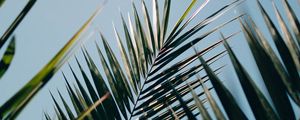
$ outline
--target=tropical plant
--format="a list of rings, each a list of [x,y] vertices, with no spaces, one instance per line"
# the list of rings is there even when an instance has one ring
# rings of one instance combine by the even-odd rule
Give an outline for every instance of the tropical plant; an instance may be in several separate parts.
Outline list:
[[[262,14],[276,47],[276,49],[272,49],[264,35],[249,16],[243,14],[230,19],[205,32],[203,28],[214,22],[221,16],[231,9],[243,2],[239,0],[234,1],[220,8],[202,21],[197,21],[196,25],[191,27],[191,22],[209,2],[209,0],[204,1],[192,14],[191,12],[198,1],[193,0],[189,5],[173,27],[169,28],[172,0],[164,0],[163,11],[159,11],[159,4],[157,0],[152,0],[152,21],[146,4],[142,0],[142,18],[134,3],[132,3],[134,21],[128,15],[128,24],[122,14],[121,15],[124,39],[114,26],[114,31],[118,46],[119,54],[117,54],[99,29],[92,31],[90,35],[98,35],[100,42],[95,40],[95,44],[102,68],[98,68],[95,61],[85,46],[81,47],[81,53],[75,54],[77,50],[89,36],[82,36],[86,31],[95,17],[101,11],[102,5],[96,11],[69,41],[41,71],[0,108],[0,119],[14,119],[34,96],[50,81],[52,76],[75,55],[76,66],[80,72],[75,71],[74,65],[68,64],[71,76],[68,76],[62,72],[63,78],[66,82],[68,97],[72,100],[70,105],[65,96],[58,91],[59,99],[55,98],[51,91],[50,95],[54,102],[54,109],[58,119],[176,119],[186,118],[191,119],[228,119],[239,120],[248,118],[229,89],[223,83],[217,75],[224,66],[220,66],[214,69],[210,66],[222,57],[228,54],[251,109],[256,119],[296,119],[292,106],[292,102],[296,103],[297,108],[300,104],[299,94],[300,90],[299,37],[299,22],[294,11],[285,0],[281,1],[288,19],[286,23],[273,2],[274,9],[277,20],[272,20],[259,1],[258,6]],[[241,32],[236,32],[225,37],[221,32],[221,39],[201,50],[197,50],[197,44],[230,23],[239,21],[241,30],[249,45],[268,92],[271,97],[271,101],[268,100],[240,62],[227,41]],[[225,49],[218,52],[210,52],[223,43]],[[183,53],[194,49],[195,54],[188,56]],[[83,55],[83,62],[78,59],[78,54]],[[88,65],[88,71],[83,70],[83,64]],[[52,119],[49,114],[45,113],[45,119]],[[281,26],[276,29],[274,21]],[[72,86],[70,77],[76,81]],[[207,110],[208,104],[212,111]],[[198,35],[201,30],[205,33]],[[204,60],[206,55],[211,57]],[[12,30],[6,39],[11,36]],[[200,72],[206,73],[203,77]],[[194,63],[199,60],[200,64]],[[274,51],[278,51],[278,56]]]

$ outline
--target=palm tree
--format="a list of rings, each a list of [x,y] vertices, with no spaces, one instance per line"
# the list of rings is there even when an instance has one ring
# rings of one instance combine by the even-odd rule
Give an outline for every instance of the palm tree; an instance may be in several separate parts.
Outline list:
[[[248,119],[249,115],[245,114],[234,95],[222,81],[218,75],[224,66],[211,67],[225,55],[229,56],[245,96],[256,119],[296,119],[294,107],[299,107],[300,103],[299,95],[300,89],[299,37],[299,22],[294,10],[286,0],[281,1],[286,17],[289,21],[285,21],[274,3],[273,4],[276,19],[272,20],[260,2],[257,3],[272,39],[269,41],[249,15],[243,14],[233,17],[209,30],[204,29],[223,15],[244,2],[239,0],[234,1],[220,8],[202,21],[196,21],[196,25],[192,26],[191,22],[211,0],[207,0],[197,7],[197,0],[193,0],[178,19],[174,26],[169,28],[172,0],[163,0],[163,12],[159,11],[160,3],[156,0],[152,0],[152,21],[150,15],[150,11],[144,1],[141,2],[141,13],[132,2],[133,12],[133,19],[129,16],[127,22],[121,13],[123,35],[114,26],[114,31],[118,46],[118,54],[98,28],[90,33],[100,39],[94,42],[98,58],[94,59],[83,43],[90,36],[82,36],[102,9],[102,4],[69,41],[43,69],[11,98],[0,107],[0,119],[14,119],[30,101],[51,79],[60,69],[64,65],[69,67],[70,76],[62,72],[68,95],[63,95],[59,90],[57,99],[50,91],[50,96],[53,100],[55,113],[58,119],[158,119],[231,119],[235,120]],[[249,46],[263,80],[271,99],[268,101],[266,96],[247,72],[230,46],[228,40],[239,34],[243,35]],[[198,51],[197,45],[211,35],[219,32],[221,28],[234,22],[239,23],[241,32],[235,32],[227,36],[220,34],[220,40]],[[30,0],[16,20],[1,38],[0,47],[9,39],[15,29],[36,1]],[[14,54],[15,38],[13,37],[0,64],[0,78],[7,69]],[[67,64],[68,60],[73,58],[77,62],[74,64]],[[52,119],[49,114],[45,113],[45,119]],[[183,54],[194,49],[194,54]],[[275,43],[275,49],[270,46],[269,42]],[[87,65],[88,71],[84,70],[82,65]],[[100,57],[101,67],[96,64]],[[78,59],[79,55],[83,55],[83,60]],[[77,73],[74,66],[80,69]],[[216,52],[216,48],[224,48]],[[66,101],[67,96],[72,102]],[[72,84],[70,77],[74,78]],[[75,52],[80,48],[80,53]],[[277,22],[279,27],[274,26]],[[191,12],[195,6],[195,11]]]

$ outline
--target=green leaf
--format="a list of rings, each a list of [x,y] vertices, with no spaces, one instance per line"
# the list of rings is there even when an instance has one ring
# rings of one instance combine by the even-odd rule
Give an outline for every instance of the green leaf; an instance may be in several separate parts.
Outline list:
[[[29,82],[25,85],[12,97],[1,106],[0,111],[0,118],[7,119],[11,118],[15,118],[23,109],[28,103],[45,84],[49,82],[50,79],[53,75],[66,61],[71,54],[75,52],[74,48],[80,44],[82,40],[78,40],[78,39],[81,35],[87,28],[96,16],[101,10],[102,7],[99,7],[93,14],[77,32],[55,56],[48,63],[48,64],[43,67]]]
[[[170,12],[171,0],[165,0],[164,7],[163,17],[162,22],[161,31],[160,29],[161,33],[160,40],[161,40],[163,44],[165,40],[165,36],[167,31],[169,20]]]
[[[1,78],[7,70],[9,67],[14,57],[15,51],[15,45],[16,47],[15,43],[16,45],[15,40],[15,36],[13,36],[9,44],[7,49],[6,49],[4,54],[0,62],[0,80]]]
[[[102,76],[97,68],[95,64],[88,53],[86,52],[84,53],[83,53],[85,60],[87,63],[91,74],[94,82],[94,84],[98,93],[98,96],[102,96],[106,94],[107,91],[109,91],[107,85],[106,85]],[[108,113],[112,114],[112,116],[108,115],[108,117],[111,117],[120,118],[119,112],[117,112],[115,103],[114,103],[113,99],[109,98],[108,99],[106,103],[106,100],[103,104],[103,107],[106,108],[107,112]],[[118,93],[113,83],[112,85],[109,80],[110,86],[110,87],[112,90],[112,91],[114,94],[115,99],[120,108],[122,112],[126,113],[122,101],[120,101],[119,96],[116,94]],[[126,114],[124,117],[126,118]]]
[[[286,89],[280,74],[278,70],[275,66],[278,63],[274,63],[270,57],[270,56],[255,37],[253,33],[249,30],[249,26],[245,26],[245,25],[241,23],[242,29],[249,45],[252,53],[256,62],[265,84],[271,97],[275,107],[278,113],[280,118],[283,118],[290,119],[294,118],[294,114],[288,97],[286,93]]]
[[[164,45],[164,47],[171,48],[173,48],[175,43],[175,48],[176,46],[176,44],[180,43],[185,40],[187,39],[206,26],[210,23],[214,21],[225,13],[229,10],[242,3],[235,4],[238,0],[236,1],[224,6],[204,19],[204,20],[200,22],[196,25],[190,29],[185,32],[180,36],[176,39],[175,39],[180,32],[177,32],[177,34],[174,34],[172,38],[170,35]],[[163,49],[163,51],[166,51],[168,49]],[[240,17],[239,15],[238,17]],[[236,19],[235,17],[234,19]],[[172,35],[172,32],[171,33]]]
[[[173,27],[171,32],[170,35],[169,35],[167,40],[166,43],[170,40],[171,37],[173,37],[173,35],[177,30],[180,25],[187,16],[191,10],[195,5],[197,2],[197,0],[192,0],[192,1],[186,9],[184,13],[183,14],[176,23],[174,27]]]
[[[199,98],[194,90],[189,83],[185,83],[187,84],[190,91],[192,95],[196,105],[201,114],[202,118],[206,120],[211,120],[212,119],[209,114],[208,112],[205,108],[202,102]]]
[[[88,115],[96,108],[97,108],[97,106],[101,105],[101,103],[107,99],[109,96],[110,98],[110,93],[108,92],[97,101],[92,105],[90,106],[78,116],[79,117],[75,119],[78,120],[82,120],[83,119]]]
[[[229,118],[229,119],[236,120],[242,120],[247,119],[247,118],[241,109],[238,105],[234,98],[227,88],[225,87],[221,81],[211,69],[207,64],[204,59],[200,56],[199,55],[199,60],[200,60],[205,70],[208,75],[213,86],[216,91],[217,94]]]
[[[93,104],[95,98],[97,101],[98,97],[94,92],[94,94],[90,92],[90,90],[89,90],[91,98],[92,96],[93,102],[91,101],[89,96],[85,89],[84,89],[82,85],[79,81],[73,70],[69,64],[69,68],[70,68],[74,78],[75,78],[76,83],[79,89],[81,94],[82,94],[82,96],[84,99],[87,105],[89,106]],[[107,119],[106,114],[106,113],[103,108],[98,107],[100,108],[92,112],[92,117],[95,119],[101,119],[99,118]],[[88,79],[86,75],[84,74],[82,74],[84,79],[86,80],[84,81],[88,81]],[[88,89],[92,89],[93,87],[89,88]],[[80,68],[82,67],[80,66],[79,66]],[[80,69],[81,71],[83,70],[81,69]],[[99,113],[98,111],[99,109]]]
[[[173,104],[171,103],[175,102],[175,94],[172,92],[167,93],[167,92],[165,93],[159,93],[154,95],[150,97],[144,102],[136,107],[135,109],[136,113],[134,114],[140,114],[144,112],[142,111],[147,111],[153,108],[155,108],[164,104],[164,102],[168,101],[169,104]],[[184,96],[188,94],[189,92],[188,86],[186,84],[175,89],[181,94],[179,95]],[[201,85],[196,81],[195,80],[189,83],[190,85],[191,83],[192,88],[195,89]],[[207,78],[207,77],[208,76],[204,77]],[[206,80],[207,82],[207,79]]]
[[[82,111],[84,110],[83,105],[81,103],[73,90],[70,85],[66,78],[66,77],[63,73],[63,77],[66,83],[66,87],[69,95],[71,99],[72,103],[75,108],[77,114],[78,114]]]
[[[1,37],[0,40],[0,47],[1,49],[4,44],[9,38],[17,27],[22,21],[27,14],[31,9],[36,2],[38,0],[29,0],[25,7],[23,9],[19,14],[17,17],[7,29]],[[0,0],[0,8],[1,6],[4,2],[6,0]]]
[[[138,29],[138,25],[135,26],[137,27],[135,30],[133,24],[131,23],[133,23],[130,18],[129,14],[128,14],[129,30],[130,30],[131,40],[130,42],[133,44],[133,49],[135,50],[136,56],[135,56],[138,61],[137,61],[139,68],[138,68],[140,73],[144,78],[146,74],[145,67],[146,63],[145,65],[144,52],[143,47],[139,37],[140,37],[140,31]],[[135,18],[136,20],[136,17]]]
[[[51,120],[51,116],[50,118],[49,114],[45,113],[44,114],[46,120]]]
[[[287,26],[284,21],[277,8],[278,7],[276,7],[274,2],[272,2],[273,7],[275,12],[275,14],[277,18],[278,24],[279,22],[280,30],[281,32],[289,50],[292,54],[292,56],[294,60],[298,65],[300,64],[299,60],[300,56],[300,50],[294,40],[291,34],[291,33],[287,27]]]
[[[283,39],[273,23],[268,15],[259,2],[259,7],[264,17],[264,19],[272,36],[274,42],[278,50],[280,56],[290,76],[290,78],[289,79],[285,79],[286,83],[285,85],[290,89],[289,92],[291,95],[294,101],[299,105],[299,102],[297,102],[297,98],[295,95],[291,94],[292,92],[291,88],[292,89],[296,89],[299,93],[300,81],[299,74],[298,72],[300,68],[299,66],[299,62],[295,62],[293,59],[292,54],[289,50]],[[257,26],[256,28],[254,22],[252,22],[252,24],[256,30],[257,31],[258,31]],[[260,32],[255,32],[258,34],[262,34]],[[275,59],[272,61],[276,60],[277,58],[276,59],[274,57],[271,59]],[[265,38],[261,37],[259,37],[263,40]],[[269,51],[269,54],[273,52],[271,51]],[[277,64],[280,64],[278,60]],[[276,55],[273,55],[269,57],[275,56]],[[287,84],[288,82],[292,84]],[[263,45],[267,45],[269,44],[265,44]],[[251,18],[250,21],[252,21]],[[261,36],[263,35],[259,35]],[[283,71],[285,71],[284,69]],[[281,68],[282,70],[282,67]]]
[[[140,79],[136,78],[139,76],[135,74],[137,73],[133,73],[135,72],[131,70],[134,68],[131,67],[131,63],[130,62],[126,51],[119,35],[114,26],[114,30],[115,34],[118,44],[119,49],[121,54],[124,65],[128,79],[130,82],[131,86],[135,86],[133,87],[132,87],[135,93],[138,94],[137,92],[139,91],[137,91],[138,87],[137,86],[138,82],[136,82]],[[99,52],[99,49],[98,50]]]
[[[137,79],[141,79],[140,78],[140,74],[141,75],[139,68],[140,70],[140,67],[136,51],[134,46],[132,42],[133,42],[129,32],[127,26],[123,17],[124,16],[121,16],[123,27],[126,39],[127,47],[127,49],[129,53],[130,60],[132,64],[132,67]],[[141,83],[140,80],[138,80],[137,83],[139,88],[141,87]]]
[[[159,114],[152,119],[159,120],[166,119],[172,117],[170,114],[173,114],[168,111],[166,111],[164,112]],[[185,115],[184,112],[185,114],[184,110],[180,110],[181,106],[182,105],[178,104],[174,106],[171,108],[175,111],[179,111],[175,113],[177,114],[176,115],[180,118],[181,118]],[[193,110],[197,108],[196,105],[192,104],[193,105],[188,106],[189,109],[193,111]],[[186,104],[188,104],[192,102],[193,100],[193,98],[189,98],[191,99],[186,100]],[[202,95],[203,95],[203,93],[199,93],[201,94],[198,94],[198,97]],[[200,101],[203,103],[205,103],[205,100]],[[197,113],[193,115],[195,116],[199,115],[197,114]]]
[[[299,29],[300,24],[295,13],[292,9],[290,5],[286,2],[288,1],[282,0],[281,0],[286,14],[290,24],[290,26],[292,29],[297,41],[299,47],[300,45],[300,29],[299,31],[300,27]]]
[[[176,32],[176,33],[171,33],[171,35],[173,34],[173,36],[169,36],[170,37],[166,40],[170,40],[168,42],[172,39],[176,38],[177,35],[183,31],[181,30],[184,30],[189,24],[199,13],[204,7],[208,4],[209,0],[205,0],[205,2],[200,6],[198,8],[186,21]],[[174,32],[173,30],[172,32]]]
[[[155,93],[158,93],[156,92],[161,90],[159,89],[169,90],[164,87],[165,84],[164,81],[168,79],[172,82],[179,84],[178,80],[181,78],[187,79],[192,76],[196,73],[203,69],[200,68],[201,65],[197,65],[189,69],[184,71],[185,72],[179,72],[181,73],[173,77],[172,76],[185,67],[181,67],[184,66],[186,66],[187,62],[185,61],[182,62],[185,63],[181,66],[175,67],[173,68],[176,70],[172,70],[172,68],[168,74],[168,72],[164,72],[167,74],[158,75],[159,78],[153,79],[153,82],[155,79],[155,83],[152,84],[140,93],[144,95],[141,99],[151,95]],[[212,57],[208,60],[206,61],[212,63],[216,61],[224,52],[222,52]],[[196,59],[200,54],[201,56],[201,52],[200,52],[194,56],[196,56]],[[147,92],[146,96],[144,93],[146,93]],[[192,57],[194,57],[193,55]],[[188,58],[187,60],[189,60]]]
[[[224,115],[221,111],[220,107],[219,107],[209,91],[209,90],[203,82],[202,78],[198,75],[196,76],[201,85],[207,99],[210,105],[211,106],[214,113],[216,117],[216,119],[220,120],[224,120],[226,119]]]
[[[70,120],[74,119],[75,119],[75,118],[70,108],[64,99],[59,91],[58,92],[59,96],[61,100],[63,103],[64,107],[67,112],[69,119],[72,119]]]
[[[144,30],[142,26],[142,24],[139,17],[137,10],[134,4],[133,5],[134,15],[136,25],[136,29],[137,31],[135,42],[136,40],[137,48],[139,49],[139,53],[140,53],[139,57],[141,61],[140,63],[142,66],[141,71],[142,69],[143,73],[147,73],[149,61],[153,60],[151,58],[151,54],[150,47],[148,43],[148,39],[146,38]]]
[[[58,111],[61,116],[60,116],[62,120],[67,120],[66,116],[65,116],[63,111],[62,110],[60,106],[57,102],[53,96],[51,92],[50,93],[51,97],[55,104],[55,108],[56,107]]]
[[[228,41],[224,41],[224,45],[227,50],[232,63],[238,76],[240,83],[241,84],[246,96],[252,110],[255,116],[255,118],[260,119],[270,119],[274,120],[279,119],[278,117],[265,97],[248,74],[235,55],[227,42]],[[221,36],[223,37],[222,33]]]
[[[153,26],[154,34],[154,38],[157,44],[156,48],[159,48],[157,49],[161,48],[162,44],[162,40],[160,38],[161,31],[159,30],[161,30],[160,26],[160,22],[159,7],[157,0],[152,0],[152,4],[153,8],[152,6],[153,12],[152,10],[153,16],[152,15],[153,19]]]
[[[213,21],[208,21],[202,24],[198,24],[201,26],[196,26],[192,29],[185,33],[177,39],[175,40],[166,47],[166,49],[162,50],[162,53],[158,56],[156,60],[155,65],[157,65],[163,61],[167,63],[169,63],[165,61],[170,61],[170,59],[172,60],[178,55],[173,55],[175,54],[175,53],[180,54],[184,52],[183,50],[187,49],[191,47],[191,43],[193,45],[197,43],[201,40],[205,38],[211,34],[218,30],[229,23],[230,23],[238,18],[242,16],[243,15],[241,15],[223,23],[206,32],[199,37],[198,37],[192,41],[187,44],[186,44],[180,48],[179,48],[175,51],[171,53],[169,53],[181,44],[190,37],[194,34],[199,30],[203,28],[207,25]],[[174,54],[172,55],[170,54]],[[182,50],[179,50],[180,49]]]
[[[73,84],[77,98],[79,99],[79,101],[83,107],[83,108],[85,111],[88,107],[88,105],[86,101],[83,97],[77,86],[74,84]],[[94,119],[92,115],[90,114],[88,114],[86,118],[86,120],[90,120]]]
[[[120,85],[121,83],[123,88],[124,86],[125,92],[132,102],[133,100],[133,96],[131,92],[130,87],[127,81],[127,80],[124,75],[123,70],[122,72],[121,67],[114,54],[112,50],[106,40],[103,36],[104,35],[100,34],[102,39],[102,42],[104,46],[105,50],[107,54],[106,54],[110,64],[111,69],[112,67],[112,71],[114,74],[115,80],[119,82]]]

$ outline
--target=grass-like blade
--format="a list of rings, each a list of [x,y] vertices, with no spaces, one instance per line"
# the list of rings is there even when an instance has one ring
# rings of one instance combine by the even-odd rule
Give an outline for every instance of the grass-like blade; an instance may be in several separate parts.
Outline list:
[[[194,90],[189,83],[185,83],[187,84],[190,91],[192,95],[196,105],[201,114],[202,118],[206,120],[211,120],[212,119],[209,114],[205,107],[204,106],[202,102],[197,95]]]
[[[15,52],[15,48],[16,44],[15,36],[13,36],[9,44],[7,49],[6,49],[4,54],[0,62],[0,80],[1,78],[4,74],[10,65],[14,57]]]
[[[152,10],[153,16],[152,15],[153,19],[153,26],[154,34],[154,38],[157,44],[156,48],[161,48],[162,42],[162,40],[160,40],[160,35],[161,33],[160,28],[161,30],[160,25],[160,21],[159,10],[159,6],[157,1],[159,0],[152,0],[152,6],[153,6],[152,8],[153,12]]]
[[[60,92],[58,91],[59,96],[62,102],[63,102],[63,107],[64,105],[65,111],[66,111],[69,118],[69,119],[73,120],[71,119],[75,119],[74,115],[71,110],[69,106],[66,102],[64,98],[62,96]]]
[[[299,65],[300,63],[299,61],[300,57],[300,50],[296,43],[295,42],[291,34],[291,33],[287,27],[287,26],[284,21],[276,6],[274,2],[272,2],[273,8],[274,8],[275,14],[277,18],[277,20],[279,24],[281,32],[288,48],[290,52],[291,53],[295,63]]]
[[[93,95],[96,95],[94,94],[90,93],[90,95],[91,95],[93,101],[91,101],[89,96],[85,89],[84,89],[82,84],[79,81],[79,80],[75,74],[72,68],[69,65],[69,69],[70,68],[74,78],[75,78],[76,83],[79,89],[81,94],[85,101],[88,106],[92,105],[94,101],[94,99],[98,99],[97,96],[97,94],[96,96],[92,96]],[[99,109],[92,112],[92,117],[95,119],[101,119],[99,118],[107,119],[106,114],[105,116],[106,112],[101,108],[99,108]],[[84,77],[85,81],[88,79],[86,75],[84,73],[83,75],[83,79]],[[92,88],[87,88],[90,89]]]
[[[131,101],[133,101],[133,95],[130,88],[133,87],[128,84],[127,79],[126,79],[124,74],[118,61],[110,46],[107,42],[103,35],[101,34],[102,43],[103,43],[109,63],[113,73],[114,73],[115,80],[118,81],[118,84],[121,84],[127,97],[130,98]]]
[[[37,0],[29,0],[25,7],[23,9],[19,14],[17,17],[9,27],[4,33],[1,37],[0,40],[0,47],[1,49],[4,44],[12,34],[17,27],[22,21],[27,14],[31,9],[33,7]],[[0,3],[0,8],[2,4],[3,4],[4,0],[1,0]]]
[[[141,64],[143,68],[142,69],[144,73],[147,73],[148,68],[148,64],[149,64],[151,60],[152,62],[151,55],[150,46],[143,27],[139,16],[137,10],[135,6],[135,4],[133,4],[134,18],[136,26],[135,25],[137,33],[136,36],[137,47],[139,48],[139,49]]]
[[[110,93],[108,92],[97,101],[92,105],[90,106],[83,112],[78,116],[79,117],[75,119],[78,120],[82,120],[88,115],[96,108],[97,108],[97,106],[101,105],[102,102],[106,100],[106,99],[110,97]]]
[[[255,116],[255,118],[260,119],[270,119],[274,120],[279,119],[278,117],[269,103],[258,87],[256,85],[244,68],[238,60],[233,51],[227,42],[228,41],[224,41],[224,45],[227,50],[232,63],[238,76],[240,83],[241,84],[246,96],[252,110]]]
[[[118,44],[119,49],[122,57],[122,61],[123,61],[127,76],[129,81],[131,85],[131,86],[135,86],[131,88],[133,88],[133,89],[136,94],[137,94],[138,90],[138,88],[137,84],[138,78],[137,79],[138,75],[133,71],[132,71],[133,69],[130,61],[128,57],[128,55],[121,40],[119,33],[116,30],[114,26],[114,30],[115,34]]]
[[[289,21],[290,26],[292,29],[297,41],[299,47],[300,45],[300,25],[299,21],[296,16],[294,10],[292,10],[291,6],[287,3],[289,2],[285,0],[281,0],[286,14]]]
[[[229,119],[236,120],[244,120],[248,118],[246,116],[238,105],[236,101],[230,92],[223,84],[221,81],[211,69],[202,57],[201,55],[199,58],[199,59],[209,77],[212,84],[214,88],[215,89],[218,96],[219,97],[222,104],[229,118]]]
[[[64,113],[61,108],[59,104],[57,102],[55,98],[54,98],[52,93],[50,92],[51,97],[54,102],[55,106],[56,107],[58,111],[61,116],[61,120],[67,120],[67,118],[64,114]]]
[[[139,79],[141,74],[139,68],[140,70],[139,63],[137,53],[136,51],[131,37],[127,26],[123,17],[122,15],[121,18],[123,27],[126,40],[127,45],[127,49],[129,53],[130,60],[132,64],[132,69],[133,67],[132,71],[135,73],[137,80],[138,78]],[[141,86],[141,82],[138,80],[137,82],[139,89]]]
[[[50,114],[44,113],[44,116],[46,120],[52,120],[50,116],[48,115]]]
[[[169,83],[172,88],[172,92],[174,92],[177,99],[180,103],[180,104],[187,116],[189,120],[196,120],[196,119],[192,112],[187,106],[187,105],[183,99],[175,88],[172,84],[173,83],[171,83],[168,81],[167,80],[168,85]]]
[[[197,2],[197,0],[192,0],[192,1],[186,9],[185,11],[178,20],[172,29],[172,30],[167,39],[166,43],[168,43],[171,39],[169,38],[173,37],[174,34],[178,29],[180,25],[187,16],[191,10],[195,5]]]
[[[212,96],[207,87],[204,83],[202,78],[198,75],[197,74],[198,83],[199,81],[201,85],[207,99],[210,105],[211,106],[214,113],[216,117],[216,119],[220,120],[224,120],[226,119],[223,113],[222,113],[220,108],[217,104],[215,100]]]
[[[240,21],[241,26],[247,41],[250,47],[250,49],[253,55],[263,79],[266,86],[271,97],[275,107],[278,113],[280,118],[285,119],[296,119],[293,117],[295,117],[288,97],[286,93],[286,89],[280,75],[275,67],[273,62],[269,55],[261,45],[261,44],[255,37],[252,32],[248,29],[251,27],[247,26]]]
[[[171,0],[165,0],[164,7],[163,17],[162,22],[161,28],[160,32],[161,30],[161,34],[160,38],[163,43],[165,40],[165,36],[167,31],[169,20],[170,12]]]
[[[50,79],[57,70],[65,63],[67,58],[75,51],[73,48],[78,46],[78,44],[80,44],[82,40],[78,40],[83,32],[84,32],[96,16],[101,10],[102,6],[96,10],[93,14],[84,24],[73,36],[66,44],[48,63],[48,64],[43,67],[29,82],[25,85],[12,97],[1,106],[0,111],[0,118],[5,119],[15,118],[23,109],[27,104],[46,83],[48,83]]]
[[[292,56],[293,56],[291,52],[289,50],[283,39],[280,35],[279,31],[276,28],[274,24],[271,20],[269,16],[263,8],[261,4],[260,3],[258,4],[262,14],[263,14],[264,19],[266,24],[268,27],[269,31],[271,34],[274,42],[278,50],[280,57],[281,57],[284,64],[289,74],[292,79],[290,79],[290,82],[294,83],[292,85],[298,87],[293,87],[299,91],[300,82],[299,84],[300,80],[298,71],[300,70],[299,61],[294,61]],[[295,103],[299,104],[298,102]],[[253,25],[255,25],[254,23]]]
[[[154,37],[154,33],[152,27],[151,21],[147,7],[144,1],[144,0],[142,2],[142,6],[143,14],[145,22],[147,34],[147,39],[150,39],[151,41],[151,47],[152,55],[155,55],[157,50],[158,50],[156,46],[157,46],[157,44]]]
[[[85,50],[85,53],[83,53],[85,60],[87,63],[95,85],[98,95],[98,96],[102,96],[106,94],[107,91],[109,91],[107,85],[106,85],[102,76],[96,66],[94,62],[88,53]],[[113,116],[108,115],[108,117],[112,117],[120,118],[119,112],[116,111],[116,106],[113,100],[114,99],[108,98],[107,103],[106,100],[103,104],[103,107],[106,108],[107,112],[108,113],[112,115]],[[120,101],[119,96],[118,96],[116,91],[117,91],[114,85],[110,81],[111,79],[107,80],[109,81],[110,85],[111,88],[117,103],[119,106],[121,110],[121,111],[125,111],[125,109],[121,109],[124,107],[122,101]],[[124,117],[126,118],[126,114]]]

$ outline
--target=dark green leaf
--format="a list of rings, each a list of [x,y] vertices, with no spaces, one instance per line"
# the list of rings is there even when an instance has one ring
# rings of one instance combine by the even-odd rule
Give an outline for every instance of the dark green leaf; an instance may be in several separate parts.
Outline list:
[[[29,0],[25,7],[23,9],[19,14],[17,17],[5,32],[1,37],[0,40],[0,47],[1,49],[4,44],[12,34],[17,27],[22,21],[27,14],[31,9],[36,2],[38,0]],[[5,0],[0,0],[0,8],[1,6]]]
[[[236,120],[243,120],[247,119],[247,118],[243,112],[240,108],[232,95],[229,91],[223,84],[221,81],[211,69],[207,64],[204,59],[200,56],[199,59],[201,62],[205,70],[208,75],[213,86],[216,91],[217,94],[229,118],[229,119]]]
[[[256,119],[266,119],[264,120],[270,119],[274,120],[279,119],[278,117],[265,97],[257,86],[240,63],[230,47],[227,42],[228,41],[224,41],[224,45],[227,50],[232,63],[238,76],[240,83],[241,84],[246,96],[252,110],[254,114]]]
[[[15,51],[15,36],[13,36],[9,44],[7,49],[6,49],[4,54],[0,62],[0,80],[1,78],[4,74],[10,65],[14,57]]]

